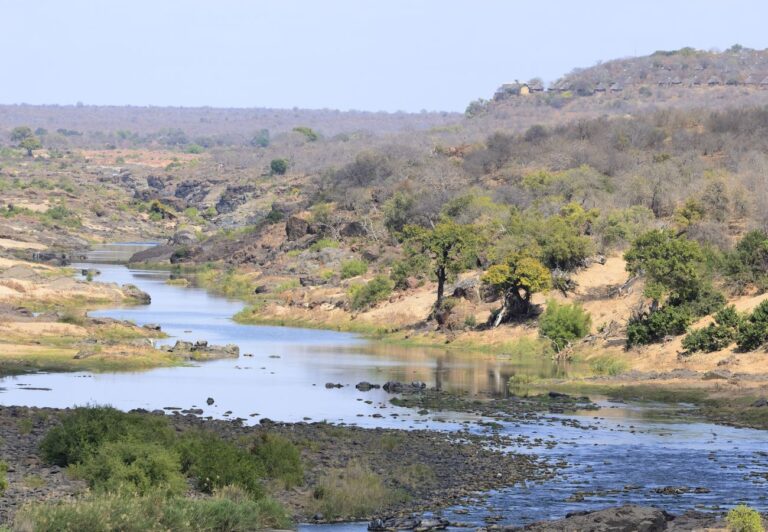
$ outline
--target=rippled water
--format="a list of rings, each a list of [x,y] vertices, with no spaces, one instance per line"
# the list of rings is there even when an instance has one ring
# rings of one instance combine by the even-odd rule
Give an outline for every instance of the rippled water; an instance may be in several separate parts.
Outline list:
[[[437,349],[412,349],[364,340],[354,335],[328,331],[238,325],[230,319],[243,305],[199,290],[166,285],[167,272],[130,270],[123,266],[99,264],[100,281],[135,284],[152,295],[151,305],[100,311],[91,314],[159,324],[172,338],[163,341],[207,339],[210,343],[237,343],[242,357],[186,367],[164,368],[138,373],[77,373],[28,375],[0,380],[1,403],[61,407],[90,403],[109,404],[125,409],[197,406],[214,417],[242,417],[252,423],[265,416],[279,421],[322,420],[371,426],[483,431],[488,429],[466,422],[474,420],[470,415],[434,413],[422,417],[410,410],[389,405],[389,396],[382,391],[360,392],[353,387],[358,381],[421,380],[432,386],[476,392],[503,393],[509,376],[521,372],[551,377],[561,371],[546,360],[506,359],[478,353],[462,353]],[[768,510],[768,434],[762,431],[722,427],[668,414],[668,408],[660,405],[629,405],[605,403],[603,409],[570,416],[548,415],[537,421],[502,425],[501,432],[521,439],[511,450],[540,454],[555,462],[568,462],[556,480],[510,488],[481,496],[471,505],[443,512],[453,520],[485,525],[487,516],[501,523],[523,523],[537,519],[562,517],[566,512],[632,502],[656,505],[673,512],[695,507],[714,508],[744,501],[763,511]],[[710,491],[676,496],[658,494],[655,489],[667,486],[699,487]],[[352,530],[365,529],[364,523],[322,527]],[[342,383],[342,389],[325,389],[325,382]],[[207,396],[216,399],[214,406],[205,405]],[[51,388],[46,391],[24,388]]]

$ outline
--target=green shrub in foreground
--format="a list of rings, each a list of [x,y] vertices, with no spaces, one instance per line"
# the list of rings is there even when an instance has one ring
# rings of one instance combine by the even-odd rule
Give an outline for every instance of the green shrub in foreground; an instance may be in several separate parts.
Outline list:
[[[342,279],[346,279],[362,275],[368,271],[368,264],[364,260],[358,259],[351,259],[341,263],[340,275]]]
[[[684,307],[666,306],[654,312],[649,313],[631,319],[627,326],[627,347],[649,344],[663,340],[665,336],[683,334],[693,319],[688,309]]]
[[[270,499],[253,500],[245,497],[216,496],[204,499],[190,499],[178,497],[167,498],[159,494],[140,497],[117,494],[103,494],[91,496],[72,502],[40,502],[24,506],[14,520],[14,529],[42,532],[59,532],[73,530],[81,532],[142,532],[150,530],[197,531],[213,531],[230,532],[273,528],[284,529],[291,527],[291,520],[280,504]]]
[[[96,453],[77,468],[77,474],[87,481],[92,490],[115,493],[127,493],[139,495],[146,495],[152,492],[159,492],[168,495],[181,495],[187,490],[187,482],[181,471],[179,456],[173,451],[154,443],[124,441],[104,443]]]
[[[281,480],[287,488],[299,485],[303,482],[304,474],[299,451],[288,439],[278,435],[266,433],[259,436],[252,445],[251,452],[262,464],[268,477]]]
[[[690,331],[687,336],[683,339],[682,346],[687,352],[692,353],[699,351],[708,352],[713,352],[723,349],[734,342],[737,338],[739,330],[742,326],[744,319],[736,310],[734,306],[729,306],[719,311],[715,316],[715,322],[701,329]]]
[[[228,485],[236,485],[242,488],[255,498],[260,498],[264,496],[264,490],[261,479],[265,476],[265,469],[258,456],[254,455],[230,442],[223,440],[213,433],[201,431],[196,431],[183,434],[176,446],[181,459],[182,471],[195,478],[198,489],[207,493],[212,493],[215,489]]]
[[[351,309],[356,311],[366,309],[387,298],[391,294],[393,286],[391,281],[382,275],[378,275],[366,284],[352,286],[349,291],[350,305]]]
[[[579,304],[560,304],[553,300],[549,300],[545,311],[539,319],[539,332],[541,336],[551,341],[554,348],[559,351],[566,347],[570,342],[584,337],[590,332],[591,324],[591,316]]]
[[[726,519],[730,530],[734,532],[764,532],[761,516],[757,511],[743,504],[735,507],[728,512]]]
[[[110,407],[79,407],[61,417],[61,425],[50,430],[41,443],[40,448],[43,457],[47,462],[61,466],[81,463],[96,452],[101,445],[107,442],[124,441],[140,441],[167,444],[172,441],[173,435],[165,418],[131,413],[125,413]]]
[[[0,461],[0,495],[2,495],[8,487],[8,483],[7,474],[8,464],[4,461]]]

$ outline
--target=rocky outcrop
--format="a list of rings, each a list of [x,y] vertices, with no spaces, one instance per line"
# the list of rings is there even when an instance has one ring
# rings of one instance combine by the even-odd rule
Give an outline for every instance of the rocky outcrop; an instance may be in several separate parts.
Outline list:
[[[140,304],[151,304],[151,298],[149,294],[141,290],[133,284],[126,284],[122,286],[122,290],[125,297],[133,302]]]
[[[677,517],[657,508],[634,505],[626,505],[620,507],[608,508],[603,510],[576,512],[567,515],[564,519],[538,522],[524,527],[504,527],[503,531],[566,532],[658,532],[664,531],[675,532],[715,529],[719,530],[724,528],[722,517],[717,514],[689,511]]]
[[[452,295],[457,298],[462,298],[472,303],[479,303],[481,299],[480,288],[480,281],[476,278],[467,278],[457,283],[454,288]]]
[[[241,205],[247,202],[250,195],[254,192],[255,188],[251,185],[235,186],[229,184],[216,203],[215,208],[218,214],[227,214],[233,212]]]
[[[140,263],[142,262],[157,263],[165,262],[169,261],[175,249],[175,247],[171,245],[158,245],[136,253],[129,258],[128,263]]]
[[[296,241],[312,233],[312,228],[309,222],[297,216],[290,216],[286,222],[286,236],[289,241]]]
[[[183,199],[190,203],[201,203],[206,197],[210,190],[209,185],[200,181],[188,180],[178,184],[174,193],[175,197]]]
[[[207,341],[201,340],[193,343],[188,341],[178,340],[167,352],[179,355],[186,355],[192,360],[208,360],[226,358],[238,358],[240,353],[238,346],[234,344],[220,345],[209,345]]]
[[[164,188],[165,184],[163,180],[157,176],[151,175],[146,178],[147,186],[153,189],[159,190]]]
[[[420,381],[416,381],[409,383],[405,383],[394,381],[389,381],[383,385],[383,389],[389,393],[396,393],[411,392],[423,390],[426,388],[426,383]]]

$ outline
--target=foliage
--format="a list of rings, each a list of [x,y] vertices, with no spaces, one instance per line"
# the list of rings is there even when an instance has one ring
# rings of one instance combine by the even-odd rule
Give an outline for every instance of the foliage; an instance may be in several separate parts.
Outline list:
[[[591,316],[578,303],[566,304],[559,304],[554,300],[550,300],[545,311],[539,319],[539,332],[541,336],[550,340],[556,351],[560,351],[573,341],[584,337],[590,332],[591,324]]]
[[[319,134],[312,129],[308,127],[304,126],[293,127],[293,131],[299,133],[303,135],[307,141],[312,142],[316,141],[320,138]]]
[[[62,466],[82,463],[98,451],[102,444],[110,442],[123,441],[168,443],[171,439],[172,434],[165,419],[161,417],[125,413],[110,407],[79,407],[62,416],[61,425],[51,429],[41,442],[40,449],[43,457],[47,462]]]
[[[40,532],[59,532],[67,530],[86,532],[110,532],[116,530],[124,532],[141,532],[149,530],[198,531],[235,531],[290,528],[291,520],[286,511],[277,503],[270,499],[253,500],[224,494],[204,499],[193,499],[178,497],[167,498],[160,494],[153,494],[144,497],[128,496],[121,494],[95,494],[74,501],[36,502],[23,507],[15,518],[15,528]]]
[[[335,240],[328,238],[322,238],[310,245],[309,250],[312,251],[317,252],[327,248],[339,248],[339,242]]]
[[[430,258],[423,254],[413,252],[406,247],[404,258],[393,263],[391,268],[390,277],[394,282],[397,289],[404,289],[408,288],[408,279],[413,278],[419,281],[424,279],[430,267]]]
[[[187,490],[186,480],[181,472],[181,467],[178,455],[165,447],[157,444],[132,441],[117,441],[103,444],[96,453],[77,468],[78,475],[88,481],[89,486],[94,490],[99,491],[140,495],[147,495],[153,492],[161,492],[168,495],[181,495]]]
[[[744,293],[749,286],[756,286],[763,291],[768,285],[768,233],[756,229],[745,234],[736,245],[734,251],[726,256],[724,268],[724,273],[727,284],[737,293]]]
[[[719,311],[715,316],[715,322],[703,328],[689,332],[687,336],[682,340],[682,345],[690,354],[698,351],[709,352],[717,351],[723,349],[735,341],[738,335],[739,330],[742,326],[743,322],[743,318],[736,310],[734,306],[728,306]]]
[[[355,311],[360,311],[371,307],[389,297],[393,288],[393,283],[386,277],[382,275],[378,275],[365,284],[350,286],[348,294],[350,302],[350,308]]]
[[[616,357],[608,356],[602,356],[591,359],[589,364],[591,369],[595,374],[599,375],[616,376],[626,371],[628,366],[627,362],[624,360]]]
[[[495,326],[508,319],[528,315],[531,309],[531,298],[534,293],[546,291],[551,287],[551,273],[543,264],[536,259],[529,257],[509,257],[504,263],[491,265],[482,277],[482,282],[502,294],[503,302],[502,307],[493,320]]]
[[[195,478],[198,489],[207,493],[213,493],[215,489],[230,485],[236,485],[242,488],[255,498],[261,498],[264,494],[264,489],[261,481],[265,474],[265,469],[258,457],[228,441],[223,440],[213,433],[201,431],[187,433],[181,436],[176,446],[181,459],[182,471]]]
[[[403,495],[396,492],[386,486],[381,478],[366,466],[358,462],[353,462],[344,469],[330,472],[321,478],[313,494],[315,510],[323,515],[326,519],[345,518],[366,518],[372,514],[382,510],[395,501],[403,499]]]
[[[251,146],[256,147],[260,147],[265,148],[269,146],[270,142],[270,133],[269,129],[261,129],[251,138],[250,142]]]
[[[0,495],[2,495],[8,487],[9,483],[7,477],[8,464],[4,461],[0,460]]]
[[[300,485],[305,477],[299,451],[289,440],[279,435],[263,433],[253,443],[250,450],[252,455],[262,463],[267,477],[281,480],[287,488]]]
[[[280,158],[272,159],[270,163],[270,170],[273,175],[283,175],[287,172],[289,164],[287,159]]]
[[[638,345],[643,345],[662,341],[665,337],[683,334],[691,323],[693,319],[689,308],[682,306],[675,306],[669,305],[654,311],[631,318],[627,326],[627,347],[632,347]]]
[[[340,275],[342,279],[346,279],[362,275],[366,273],[368,269],[368,263],[361,259],[350,259],[341,263]]]
[[[704,257],[698,244],[678,236],[667,230],[652,230],[642,235],[634,241],[631,248],[625,254],[627,269],[632,275],[644,274],[646,278],[645,294],[658,305],[665,296],[681,301],[691,301],[697,298],[702,288],[701,270]]]
[[[435,307],[439,307],[444,296],[444,289],[446,281],[451,277],[472,266],[476,258],[481,239],[479,235],[479,228],[475,226],[460,224],[445,218],[432,229],[428,229],[413,225],[406,226],[403,231],[406,241],[406,248],[409,252],[427,254],[431,262],[433,271],[438,280],[437,295]]]
[[[738,349],[745,352],[754,350],[768,342],[768,300],[760,303],[747,318],[739,325],[736,341]]]
[[[726,521],[730,530],[734,532],[764,532],[761,515],[754,509],[742,504],[731,509],[726,516]]]

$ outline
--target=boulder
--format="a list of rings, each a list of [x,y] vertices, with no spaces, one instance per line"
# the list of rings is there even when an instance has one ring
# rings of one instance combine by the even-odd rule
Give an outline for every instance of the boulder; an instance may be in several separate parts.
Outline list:
[[[404,383],[396,381],[389,381],[383,385],[383,389],[389,393],[395,393],[412,392],[424,390],[426,387],[426,383],[419,381],[414,381],[410,383]]]
[[[720,379],[725,380],[732,378],[732,373],[727,370],[712,370],[707,372],[702,376],[702,380],[716,380]]]
[[[454,288],[452,296],[458,298],[462,298],[472,303],[479,303],[481,299],[480,292],[480,281],[476,278],[467,278],[457,283]]]
[[[194,244],[197,240],[195,233],[189,230],[180,230],[175,233],[170,239],[169,244],[176,246],[188,246]]]
[[[619,507],[590,512],[577,512],[569,514],[563,519],[551,521],[538,522],[524,527],[517,528],[513,527],[504,529],[511,531],[560,532],[657,532],[667,530],[669,521],[674,517],[659,509],[634,505],[626,505]]]
[[[369,391],[372,389],[377,389],[381,388],[381,386],[377,384],[373,384],[366,381],[362,381],[355,386],[357,390],[362,391],[364,392]]]
[[[164,188],[165,184],[163,180],[157,176],[151,175],[146,178],[148,187],[159,190]]]
[[[126,284],[122,286],[122,290],[125,297],[136,302],[140,304],[151,304],[151,298],[149,294],[141,290],[133,284]]]
[[[311,233],[311,226],[309,222],[297,216],[290,216],[286,222],[286,235],[289,241],[295,241],[300,239]]]
[[[363,225],[363,224],[357,221],[353,221],[346,224],[341,228],[339,232],[341,236],[348,237],[359,237],[367,235],[367,231]]]

